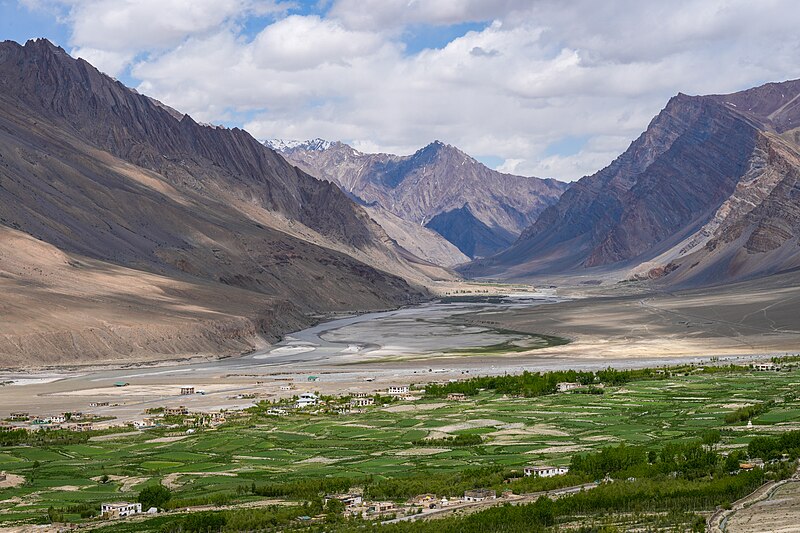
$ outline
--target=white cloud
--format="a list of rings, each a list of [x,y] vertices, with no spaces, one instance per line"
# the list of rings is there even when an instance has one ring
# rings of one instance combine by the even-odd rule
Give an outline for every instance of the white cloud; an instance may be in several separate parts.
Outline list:
[[[318,67],[326,63],[336,63],[344,65],[356,58],[365,56],[375,52],[383,45],[383,39],[379,34],[361,31],[347,31],[337,20],[323,20],[316,16],[295,16],[285,18],[267,27],[257,36],[253,45],[256,62],[259,67],[288,71],[292,71]]]
[[[222,26],[232,26],[249,16],[283,13],[293,3],[279,4],[271,0],[21,0],[29,9],[54,13],[71,26],[72,54],[86,59],[105,72],[115,76],[123,71],[138,53],[166,50],[175,47],[189,37],[216,31]]]
[[[112,76],[116,76],[120,73],[123,72],[133,59],[135,54],[134,53],[118,52],[105,49],[101,49],[86,47],[79,47],[71,50],[71,54],[77,58],[81,58],[88,62],[102,71]]]
[[[360,150],[409,153],[437,138],[473,154],[492,155],[506,161],[501,166],[519,173],[573,179],[598,170],[623,151],[674,93],[728,93],[764,82],[800,77],[797,59],[800,55],[800,12],[791,0],[682,0],[658,4],[628,0],[609,1],[501,0],[337,0],[326,15],[279,15],[254,35],[243,36],[240,24],[257,10],[280,10],[285,4],[239,0],[184,3],[178,0],[58,0],[68,4],[75,50],[112,73],[121,71],[134,56],[130,74],[142,81],[138,89],[202,121],[234,120],[244,115],[244,126],[258,138],[326,138],[350,141]],[[417,24],[443,25],[484,20],[486,28],[460,36],[441,48],[407,54],[403,40]],[[560,153],[551,146],[566,137],[587,139],[576,153]]]
[[[522,159],[515,159],[507,159],[502,163],[495,168],[497,171],[510,174],[514,174],[518,172],[518,167],[526,160]]]
[[[518,9],[530,6],[530,0],[496,0],[489,2],[485,0],[337,0],[330,11],[330,16],[340,19],[350,28],[373,29],[397,29],[416,24],[449,25],[470,22],[477,22],[489,20],[508,15]]]

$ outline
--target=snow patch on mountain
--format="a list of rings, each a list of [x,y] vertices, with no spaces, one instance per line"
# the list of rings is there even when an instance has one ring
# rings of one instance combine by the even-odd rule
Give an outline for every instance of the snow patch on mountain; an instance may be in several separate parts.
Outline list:
[[[292,152],[297,150],[312,151],[324,151],[328,149],[332,146],[333,142],[319,138],[308,140],[295,140],[273,139],[262,140],[264,145],[278,152]]]

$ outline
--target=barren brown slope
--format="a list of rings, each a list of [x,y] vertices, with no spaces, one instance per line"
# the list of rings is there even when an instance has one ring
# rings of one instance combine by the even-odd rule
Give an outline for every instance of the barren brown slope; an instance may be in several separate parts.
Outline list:
[[[798,138],[800,134],[800,80],[781,84],[769,84],[740,93],[712,97],[763,127],[756,149],[750,159],[747,171],[728,200],[719,207],[712,220],[674,252],[656,258],[658,262],[671,272],[667,279],[670,283],[693,283],[759,277],[797,268],[800,264],[800,145]]]
[[[335,310],[384,308],[416,300],[423,293],[387,270],[422,273],[367,215],[336,188],[301,173],[245,133],[200,126],[185,117],[179,121],[174,116],[47,43],[28,43],[25,47],[6,42],[0,46],[0,225],[27,233],[69,255],[127,270],[125,277],[156,274],[186,287],[207,286],[203,302],[212,302],[212,323],[225,324],[234,316],[258,325],[259,318],[279,310],[291,319],[263,325],[263,334],[280,335],[301,314]],[[140,306],[144,324],[170,324],[163,316],[181,316],[183,306],[205,308],[189,289],[169,304],[155,298]],[[36,359],[81,360],[88,355],[78,348],[33,353],[7,337],[2,359],[33,363]],[[75,281],[84,270],[78,269],[67,279],[52,278],[47,294],[73,293],[72,301],[79,300],[81,283]],[[122,325],[127,296],[121,291],[118,313],[108,310],[115,305],[113,297],[106,298],[107,327]],[[46,297],[36,297],[24,312],[39,316],[45,328],[51,311]],[[19,305],[3,317],[4,334],[20,335],[7,329],[18,322]],[[76,314],[74,328],[87,327],[103,317],[87,313]],[[175,347],[153,350],[149,357],[173,357]],[[250,347],[253,327],[234,342]],[[14,288],[24,298],[27,282],[22,280]],[[229,353],[231,344],[219,348]]]
[[[717,283],[774,273],[800,264],[800,255],[795,245],[798,238],[796,180],[798,166],[797,137],[799,81],[765,86],[730,95],[694,96],[677,95],[630,148],[607,168],[574,184],[552,208],[547,209],[510,249],[494,257],[468,265],[463,271],[472,276],[524,277],[568,272],[592,275],[613,272],[616,277],[666,275],[664,282],[686,285]]]
[[[99,72],[83,60],[75,60],[46,40],[29,41],[24,47],[10,41],[0,44],[0,87],[10,103],[87,143],[144,169],[154,171],[168,184],[214,203],[225,204],[261,224],[345,253],[379,268],[424,283],[428,279],[401,257],[393,242],[369,216],[335,187],[303,173],[241,130],[199,125],[186,115],[180,115],[149,98],[138,94]]]
[[[198,280],[184,280],[166,277],[65,253],[50,245],[21,232],[0,225],[0,368],[39,367],[53,365],[127,363],[199,356],[237,355],[258,348],[281,334],[309,325],[309,318],[288,302],[253,292]]]

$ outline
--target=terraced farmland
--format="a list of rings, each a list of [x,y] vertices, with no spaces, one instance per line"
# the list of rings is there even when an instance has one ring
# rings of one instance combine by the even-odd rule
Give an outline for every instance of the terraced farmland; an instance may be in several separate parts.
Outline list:
[[[47,507],[99,506],[100,501],[134,499],[139,490],[148,483],[163,483],[174,489],[176,497],[201,501],[250,501],[258,498],[241,489],[250,485],[343,476],[393,478],[495,466],[517,469],[531,463],[567,464],[572,455],[622,441],[658,447],[665,441],[695,438],[709,429],[722,429],[722,449],[746,446],[751,437],[800,428],[800,402],[794,398],[800,381],[800,372],[761,373],[736,371],[711,373],[696,372],[681,376],[629,383],[622,387],[608,387],[603,395],[568,393],[528,399],[502,396],[486,392],[460,403],[432,399],[372,408],[361,414],[292,414],[286,417],[268,417],[260,409],[216,429],[201,429],[189,435],[182,429],[159,429],[72,445],[0,447],[0,470],[26,477],[24,485],[0,490],[0,523],[45,521]],[[725,424],[725,415],[742,406],[769,400],[776,402],[747,428],[745,423]],[[483,444],[449,448],[411,444],[425,438],[438,438],[461,434],[479,434]]]

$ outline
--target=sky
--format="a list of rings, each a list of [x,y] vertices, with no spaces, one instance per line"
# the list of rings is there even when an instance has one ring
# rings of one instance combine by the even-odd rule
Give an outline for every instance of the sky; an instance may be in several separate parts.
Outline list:
[[[241,127],[257,138],[342,140],[362,151],[409,154],[437,139],[456,146],[493,168],[508,172],[571,181],[599,170],[624,151],[675,93],[704,94],[733,92],[768,82],[800,78],[800,13],[795,0],[651,0],[193,0],[0,0],[0,39],[20,41],[43,36],[124,83],[204,122]]]

